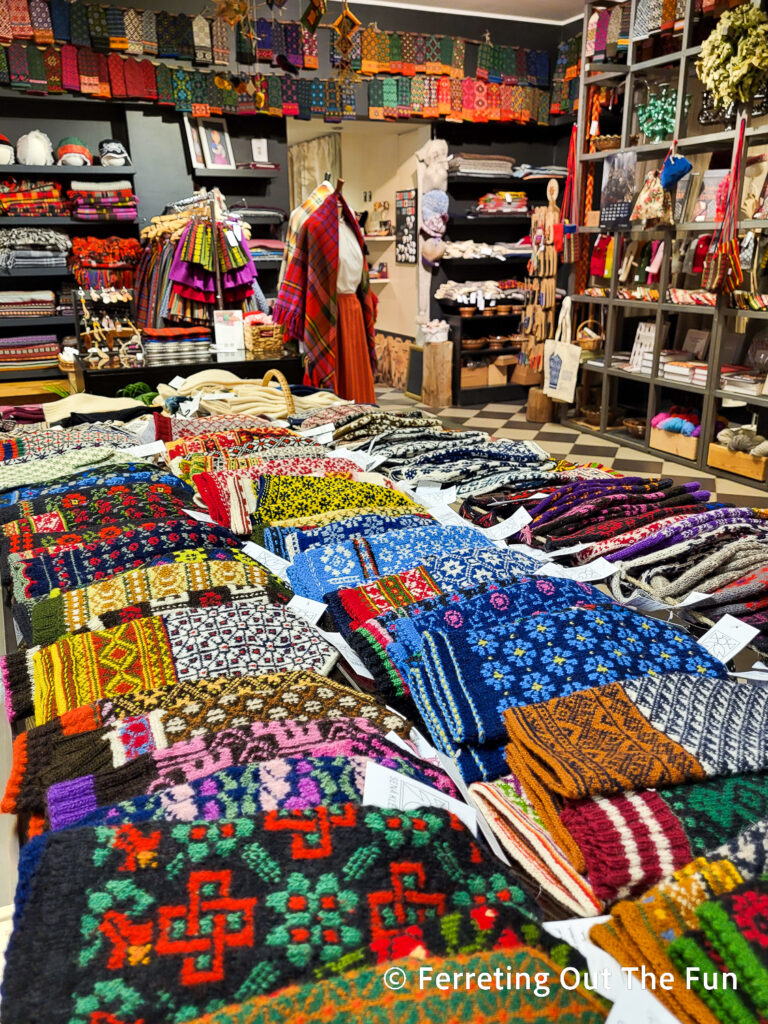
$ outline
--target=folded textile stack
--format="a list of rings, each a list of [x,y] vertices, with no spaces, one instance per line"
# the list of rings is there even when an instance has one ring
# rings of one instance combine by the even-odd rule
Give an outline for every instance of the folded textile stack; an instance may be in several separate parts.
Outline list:
[[[511,177],[516,161],[512,156],[468,153],[461,152],[454,155],[449,162],[449,171],[456,176],[501,177],[507,175]]]
[[[56,298],[54,292],[47,290],[21,290],[17,291],[0,291],[0,318],[32,317],[53,316],[56,312]]]
[[[72,215],[75,219],[96,221],[113,220],[136,221],[138,214],[138,197],[134,194],[131,182],[127,179],[111,182],[98,182],[73,180],[67,194],[72,206]]]
[[[65,216],[69,211],[69,203],[62,198],[62,190],[59,182],[39,180],[23,180],[7,179],[0,182],[0,212],[5,216],[52,217]]]
[[[31,369],[39,369],[57,366],[60,348],[56,335],[29,335],[0,338],[0,373]]]
[[[0,269],[10,271],[28,269],[56,268],[65,269],[67,265],[67,258],[71,248],[71,242],[67,235],[50,229],[29,227],[0,230]]]
[[[171,327],[167,328],[144,328],[140,331],[147,366],[158,366],[184,363],[209,362],[211,358],[211,347],[212,339],[210,329],[202,327],[194,328]]]

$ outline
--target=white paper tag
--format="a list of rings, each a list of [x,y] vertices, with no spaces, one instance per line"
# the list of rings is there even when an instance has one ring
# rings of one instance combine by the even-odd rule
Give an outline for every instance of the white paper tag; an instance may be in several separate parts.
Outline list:
[[[361,660],[353,649],[349,645],[340,633],[327,631],[317,628],[317,630],[326,640],[329,643],[337,649],[344,660],[357,675],[363,678],[370,679],[374,678],[365,665]]]
[[[675,606],[677,608],[682,608],[697,604],[710,599],[711,595],[703,592],[691,591],[680,603]]]
[[[353,462],[363,471],[369,471],[371,463],[374,461],[369,454],[360,449],[354,450],[343,447],[335,447],[334,454],[339,457],[347,459]]]
[[[368,472],[372,472],[384,463],[389,461],[390,455],[380,455],[371,459],[366,467]]]
[[[226,232],[226,236],[227,240],[232,247],[237,247],[238,240],[233,230],[229,228]]]
[[[446,772],[457,787],[467,803],[477,811],[477,823],[479,828],[496,857],[504,863],[510,865],[510,861],[505,853],[482,811],[474,800],[453,758],[430,747]]]
[[[283,580],[288,582],[288,577],[286,571],[290,563],[281,557],[252,542],[246,542],[242,548],[244,552],[260,564],[264,566],[277,576]]]
[[[724,663],[728,662],[746,646],[753,638],[759,634],[760,630],[727,613],[698,640],[699,644],[705,648],[712,656]]]
[[[671,606],[662,603],[643,591],[635,589],[628,599],[623,602],[626,606],[642,612],[659,612],[659,611],[672,612]]]
[[[477,814],[474,808],[445,794],[434,788],[370,760],[367,764],[362,804],[365,805],[409,811],[414,811],[424,807],[434,807],[451,812],[469,828],[473,835],[477,836]]]
[[[519,532],[532,518],[526,509],[521,506],[512,516],[505,520],[499,522],[488,528],[483,530],[483,534],[488,538],[494,540],[503,540]]]
[[[314,625],[318,623],[327,609],[327,604],[302,596],[296,595],[291,598],[286,607],[299,617],[300,617]]]
[[[186,400],[181,403],[177,414],[180,418],[187,419],[193,418],[196,414],[201,402],[203,395],[199,390],[190,400]],[[205,395],[207,400],[210,396]]]
[[[185,384],[186,378],[176,375],[172,380],[168,382],[168,386],[173,388],[177,390]]]
[[[214,520],[209,514],[192,509],[184,509],[184,512],[191,518],[199,522],[214,524]]]
[[[506,550],[518,553],[526,556],[536,561],[543,563],[551,560],[550,554],[540,549],[530,547],[524,544],[517,543],[506,545]]]
[[[581,566],[565,567],[553,562],[547,562],[535,571],[537,575],[543,575],[574,580],[580,582],[590,582],[604,579],[612,575],[621,568],[620,563],[610,563],[603,558],[599,558],[591,562]]]
[[[415,726],[410,729],[409,737],[411,741],[417,749],[419,756],[426,760],[440,760],[440,754],[436,749]]]
[[[484,294],[480,290],[477,294],[477,307],[480,312],[484,310],[486,305],[485,300]]]
[[[330,423],[325,423],[312,428],[304,429],[300,429],[299,432],[302,436],[311,438],[317,441],[317,443],[325,443],[325,440],[332,441],[334,433],[334,426]]]
[[[679,1020],[662,1004],[648,988],[644,989],[639,986],[639,981],[635,980],[631,990],[623,990],[618,996],[606,1019],[605,1024],[679,1024]]]
[[[147,444],[126,449],[127,452],[134,456],[141,458],[163,453],[166,451],[165,443],[161,440],[157,440]]]
[[[554,559],[572,554],[575,554],[580,552],[591,546],[593,542],[581,542],[566,548],[560,548],[549,552],[549,558]]]
[[[443,489],[439,483],[432,483],[425,481],[417,486],[415,493],[415,500],[419,503],[429,508],[436,505],[440,506],[444,505],[448,506],[457,500],[456,486]]]

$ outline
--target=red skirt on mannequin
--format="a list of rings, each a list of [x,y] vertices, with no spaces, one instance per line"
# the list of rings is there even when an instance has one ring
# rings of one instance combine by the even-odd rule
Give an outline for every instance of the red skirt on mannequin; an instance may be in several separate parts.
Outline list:
[[[374,384],[362,309],[357,295],[353,293],[346,294],[341,293],[337,294],[337,333],[335,383],[335,392],[339,397],[359,403],[375,403]]]

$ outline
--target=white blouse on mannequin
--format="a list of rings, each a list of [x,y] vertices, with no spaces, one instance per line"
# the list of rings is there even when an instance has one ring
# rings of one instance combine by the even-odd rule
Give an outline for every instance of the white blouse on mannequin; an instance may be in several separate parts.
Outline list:
[[[364,261],[363,253],[358,238],[352,229],[343,218],[339,222],[339,248],[337,278],[337,292],[341,294],[355,294],[362,280]]]

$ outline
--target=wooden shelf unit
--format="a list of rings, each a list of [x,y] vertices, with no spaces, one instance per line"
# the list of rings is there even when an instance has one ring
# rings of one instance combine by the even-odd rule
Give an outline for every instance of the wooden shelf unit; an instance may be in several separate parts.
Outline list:
[[[645,230],[635,228],[604,232],[613,235],[615,254],[607,297],[570,294],[586,318],[595,306],[605,309],[605,352],[594,354],[604,362],[601,367],[583,365],[581,382],[601,385],[601,424],[595,428],[579,421],[579,417],[563,419],[571,427],[647,453],[650,459],[676,462],[750,486],[768,488],[764,483],[708,466],[707,459],[720,403],[725,399],[768,411],[768,396],[749,396],[720,389],[723,333],[736,317],[768,319],[764,312],[731,308],[727,296],[718,295],[715,306],[680,305],[665,301],[670,280],[670,243],[676,233],[712,231],[717,224],[691,222]],[[647,70],[668,67],[673,71],[672,87],[678,96],[673,135],[682,154],[730,148],[733,165],[741,120],[746,123],[744,148],[768,139],[768,118],[751,125],[749,110],[740,110],[734,127],[686,136],[688,116],[681,98],[686,95],[688,78],[701,47],[693,44],[695,14],[693,0],[688,0],[677,52],[635,62],[638,41],[630,34],[626,68],[613,68],[595,76],[583,75],[580,83],[578,133],[579,153],[575,194],[579,205],[584,192],[582,183],[589,167],[618,152],[635,152],[639,161],[657,160],[659,167],[671,142],[628,145],[632,129],[634,87]],[[696,326],[712,330],[707,356],[709,366],[707,387],[671,380],[660,376],[659,360],[663,336],[663,324],[672,316],[697,317]],[[690,404],[699,406],[702,427],[695,461],[650,447],[650,421],[663,408],[662,391],[675,391],[691,397]],[[666,238],[665,252],[657,285],[661,299],[657,302],[621,299],[616,296],[622,238]],[[625,85],[620,148],[591,154],[580,151],[585,147],[588,87],[599,82]],[[630,372],[611,365],[622,316],[628,311],[655,319],[656,336],[651,374],[647,375]],[[647,387],[645,415],[647,423],[645,439],[637,439],[609,425],[609,411],[617,405],[617,385],[620,380],[631,381],[639,388]],[[575,221],[580,224],[579,232],[588,236],[601,232],[599,227],[580,225],[585,216],[577,206]],[[585,7],[583,41],[587,36],[587,25],[594,7],[605,3],[590,0]],[[768,226],[768,221],[738,220],[739,230]],[[628,0],[634,26],[635,0]],[[582,65],[589,72],[586,56],[582,51]],[[599,204],[599,189],[595,184],[595,202]],[[574,324],[579,319],[579,308],[574,314]]]

